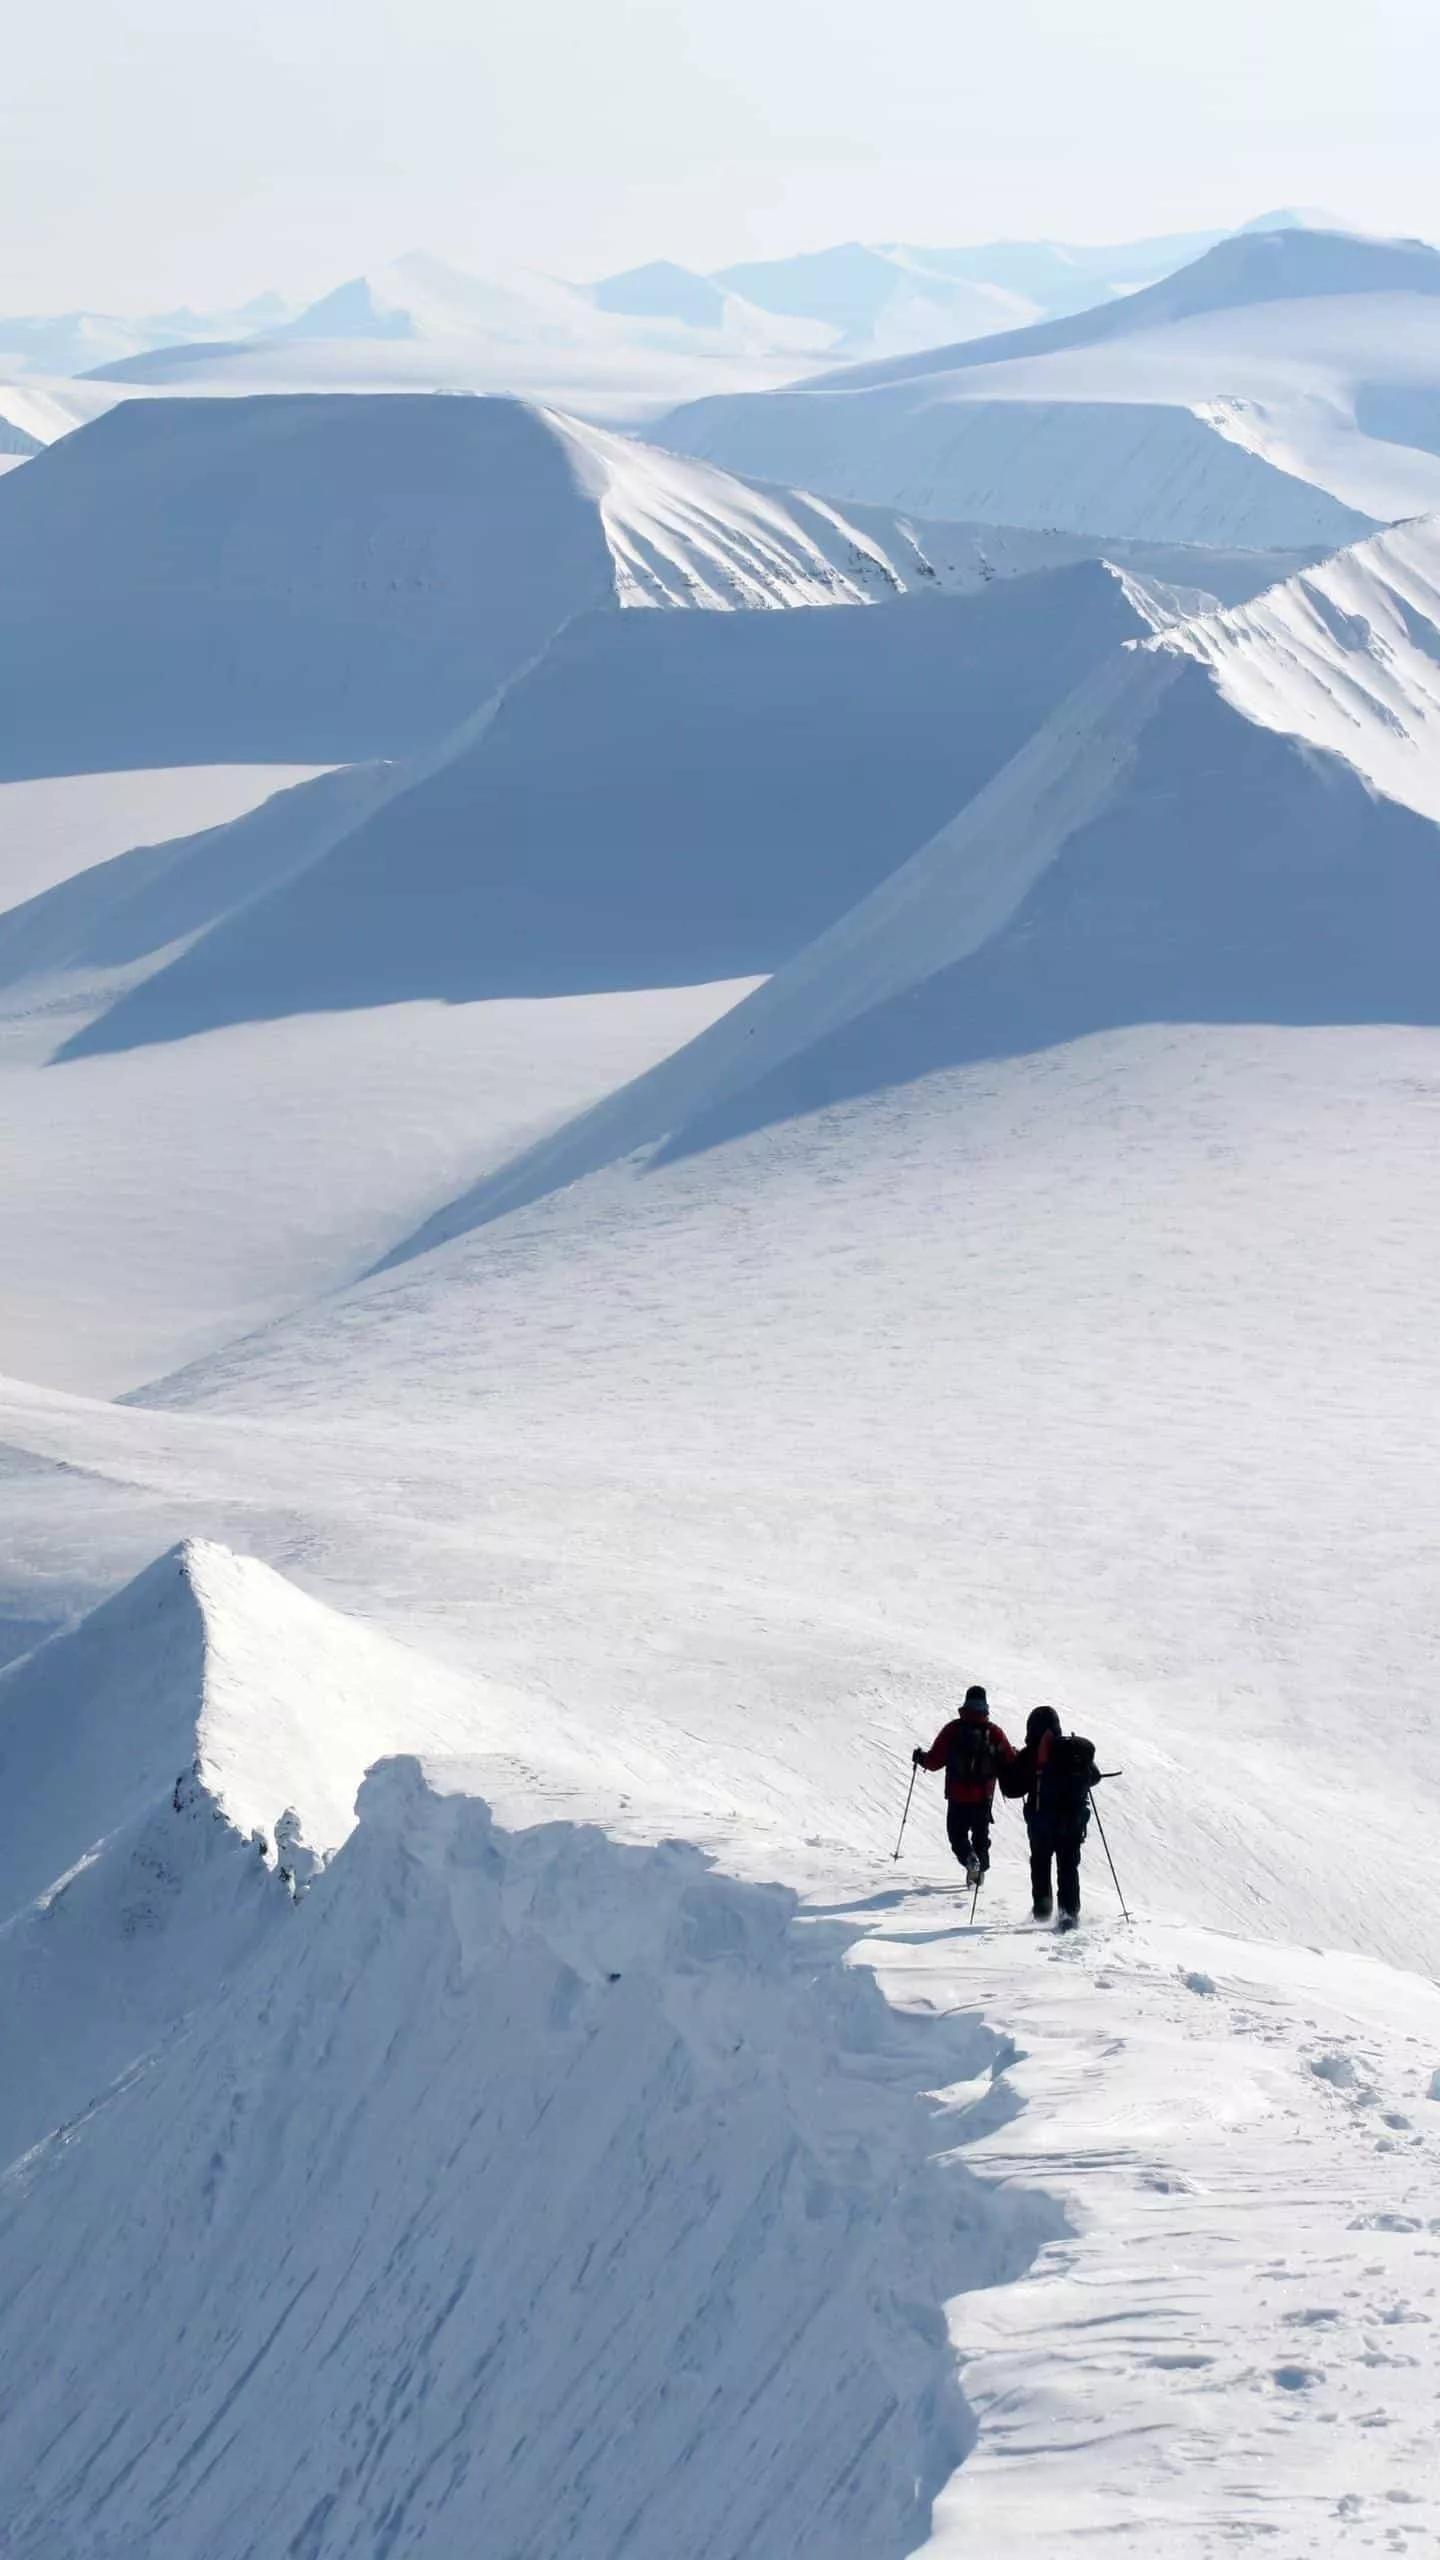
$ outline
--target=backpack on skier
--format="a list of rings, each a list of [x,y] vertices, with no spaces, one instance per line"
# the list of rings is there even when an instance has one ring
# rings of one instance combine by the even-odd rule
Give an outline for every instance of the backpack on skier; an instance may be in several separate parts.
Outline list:
[[[993,1784],[999,1771],[1001,1755],[994,1727],[987,1721],[971,1720],[967,1718],[952,1724],[946,1746],[945,1767],[947,1796],[961,1796],[982,1790]]]
[[[1044,1833],[1083,1837],[1090,1819],[1090,1790],[1098,1779],[1094,1747],[1086,1736],[1057,1733],[1046,1736],[1037,1754],[1032,1793],[1033,1822]]]

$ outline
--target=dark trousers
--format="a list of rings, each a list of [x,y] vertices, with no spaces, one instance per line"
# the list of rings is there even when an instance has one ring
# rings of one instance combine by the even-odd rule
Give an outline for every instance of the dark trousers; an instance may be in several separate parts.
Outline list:
[[[963,1865],[973,1849],[983,1871],[987,1871],[990,1861],[990,1841],[992,1822],[992,1806],[988,1803],[969,1804],[948,1800],[947,1805],[947,1837],[956,1859]]]
[[[1030,1856],[1033,1906],[1037,1916],[1048,1916],[1052,1906],[1052,1863],[1054,1872],[1054,1883],[1060,1911],[1071,1916],[1078,1915],[1080,1907],[1079,1869],[1083,1832],[1074,1829],[1058,1833],[1030,1825]]]

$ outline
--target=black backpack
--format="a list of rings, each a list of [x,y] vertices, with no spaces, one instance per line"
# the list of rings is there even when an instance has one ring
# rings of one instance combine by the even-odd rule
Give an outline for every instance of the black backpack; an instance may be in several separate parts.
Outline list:
[[[1088,1822],[1090,1789],[1097,1780],[1094,1745],[1082,1735],[1054,1735],[1036,1782],[1036,1809],[1043,1823],[1082,1827]]]
[[[997,1775],[998,1758],[993,1730],[988,1721],[958,1722],[947,1752],[946,1767],[947,1787],[955,1785],[985,1785]]]

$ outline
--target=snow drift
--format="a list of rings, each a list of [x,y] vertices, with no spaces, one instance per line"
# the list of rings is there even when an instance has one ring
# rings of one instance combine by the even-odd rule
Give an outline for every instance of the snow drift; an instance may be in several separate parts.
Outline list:
[[[974,2019],[905,2020],[844,1959],[855,1929],[799,1923],[792,1894],[728,1881],[680,1843],[637,1852],[564,1824],[506,1837],[473,1794],[439,1793],[409,1758],[376,1769],[360,1790],[360,1828],[293,1906],[211,1801],[179,1789],[144,1837],[145,1893],[135,1894],[136,1843],[120,1841],[52,1894],[30,1937],[60,1993],[58,2014],[8,2012],[21,2072],[50,2027],[71,2065],[97,2075],[70,2119],[24,2149],[0,2184],[0,2242],[12,2382],[0,2427],[7,2533],[18,2560],[185,2542],[225,2560],[287,2548],[313,2555],[475,2539],[538,2558],[564,2540],[658,2556],[698,2532],[708,2552],[907,2552],[925,2537],[932,2501],[973,2437],[945,2335],[947,2297],[1020,2274],[1060,2219],[1040,2195],[989,2190],[967,2174],[932,2091],[1003,2069],[1006,2048]],[[227,1715],[284,1754],[297,1733],[273,1672],[299,1635],[288,1696],[305,1699],[305,1757],[355,1731],[353,1688],[387,1651],[242,1560],[202,1553],[169,1560],[50,1655],[50,1693],[63,1701],[141,1657],[189,1691],[195,1665],[157,1644],[154,1619],[195,1607],[260,1643],[202,1737],[202,1766],[224,1760]],[[107,2030],[69,2014],[82,1948],[114,2011]],[[147,1701],[110,1696],[133,1737]],[[117,2406],[114,2356],[124,2335],[126,2384]]]
[[[1379,522],[1440,504],[1440,475],[1430,426],[1440,377],[1440,255],[1419,242],[1376,242],[1323,232],[1292,231],[1234,237],[1166,281],[1080,316],[827,376],[800,389],[704,401],[678,412],[656,430],[660,441],[742,470],[807,484],[837,497],[1136,537],[1262,544],[1344,543]]]

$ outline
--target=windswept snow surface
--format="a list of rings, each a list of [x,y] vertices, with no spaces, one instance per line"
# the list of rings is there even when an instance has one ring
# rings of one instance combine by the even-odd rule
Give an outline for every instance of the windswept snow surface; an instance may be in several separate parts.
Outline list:
[[[1290,232],[1232,238],[1168,280],[1078,317],[834,374],[785,392],[703,401],[661,423],[657,440],[742,470],[818,488],[829,495],[957,515],[1158,539],[1268,544],[1343,543],[1376,523],[1440,506],[1440,254],[1418,242],[1377,242],[1324,233]]]

